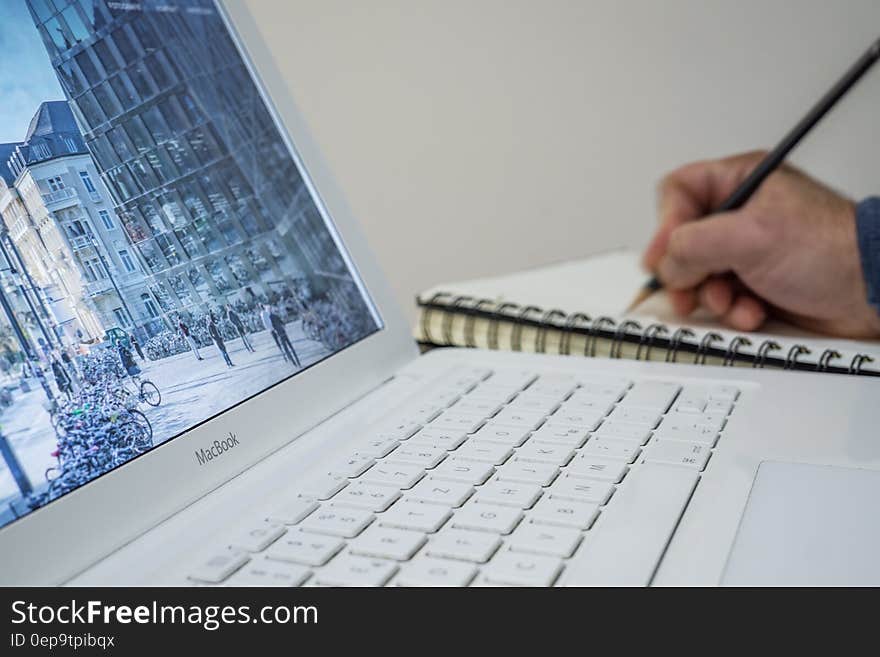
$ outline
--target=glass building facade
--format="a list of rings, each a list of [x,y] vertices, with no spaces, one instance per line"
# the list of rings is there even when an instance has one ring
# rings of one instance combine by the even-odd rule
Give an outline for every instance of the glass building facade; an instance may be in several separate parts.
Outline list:
[[[179,2],[114,2],[110,0],[25,0],[104,181],[115,200],[115,211],[148,278],[149,292],[171,327],[176,314],[201,313],[225,301],[252,301],[291,291],[306,299],[318,295],[331,301],[346,316],[365,319],[360,335],[372,329],[371,316],[268,111],[212,1],[186,0]]]

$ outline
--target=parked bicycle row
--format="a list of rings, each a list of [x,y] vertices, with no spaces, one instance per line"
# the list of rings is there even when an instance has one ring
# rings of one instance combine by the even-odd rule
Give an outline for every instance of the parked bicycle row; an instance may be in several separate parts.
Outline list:
[[[65,396],[56,399],[51,411],[51,422],[57,438],[57,448],[50,454],[57,462],[46,470],[45,475],[49,487],[34,502],[39,505],[52,500],[123,463],[151,448],[153,444],[153,429],[148,417],[138,408],[143,404],[157,407],[162,400],[160,391],[154,383],[141,377],[141,371],[127,345],[119,342],[114,347],[98,350],[80,360],[76,389],[63,390]]]

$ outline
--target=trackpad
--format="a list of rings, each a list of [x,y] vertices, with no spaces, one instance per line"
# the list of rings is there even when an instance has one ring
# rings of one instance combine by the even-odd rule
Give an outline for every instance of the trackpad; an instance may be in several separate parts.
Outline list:
[[[723,585],[775,585],[784,586],[823,585],[876,586],[880,584],[880,471],[788,463],[767,462],[760,464],[722,581]]]

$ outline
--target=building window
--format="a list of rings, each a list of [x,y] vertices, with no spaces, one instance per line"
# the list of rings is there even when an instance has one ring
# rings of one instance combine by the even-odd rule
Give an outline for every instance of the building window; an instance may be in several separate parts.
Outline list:
[[[65,187],[63,180],[60,176],[56,176],[47,179],[47,183],[51,191],[54,192],[59,191]]]
[[[126,315],[122,308],[114,308],[113,313],[119,325],[127,328],[130,324]]]
[[[159,311],[155,303],[149,295],[145,293],[140,296],[147,314],[149,317],[154,318],[159,315]]]
[[[86,189],[90,193],[96,193],[96,189],[87,171],[80,171],[79,175]]]
[[[76,153],[78,149],[77,145],[74,139],[68,136],[64,136],[62,139],[69,153]]]
[[[107,230],[111,230],[115,229],[115,225],[107,210],[99,210],[98,213],[101,220],[103,224]]]
[[[137,271],[135,264],[130,254],[127,250],[120,250],[118,253],[121,260],[127,272],[132,273]]]

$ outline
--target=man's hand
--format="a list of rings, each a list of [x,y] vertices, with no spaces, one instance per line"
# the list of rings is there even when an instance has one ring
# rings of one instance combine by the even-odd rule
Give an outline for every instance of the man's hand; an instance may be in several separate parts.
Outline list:
[[[688,315],[700,304],[725,324],[741,331],[757,330],[771,313],[808,329],[839,336],[861,338],[880,337],[880,315],[868,304],[856,236],[855,204],[796,169],[786,166],[771,174],[745,206],[736,211],[714,215],[703,221],[695,221],[709,214],[724,201],[762,158],[763,153],[748,153],[719,160],[691,163],[669,174],[659,186],[659,228],[643,256],[643,264],[658,275],[668,291],[676,313]]]

